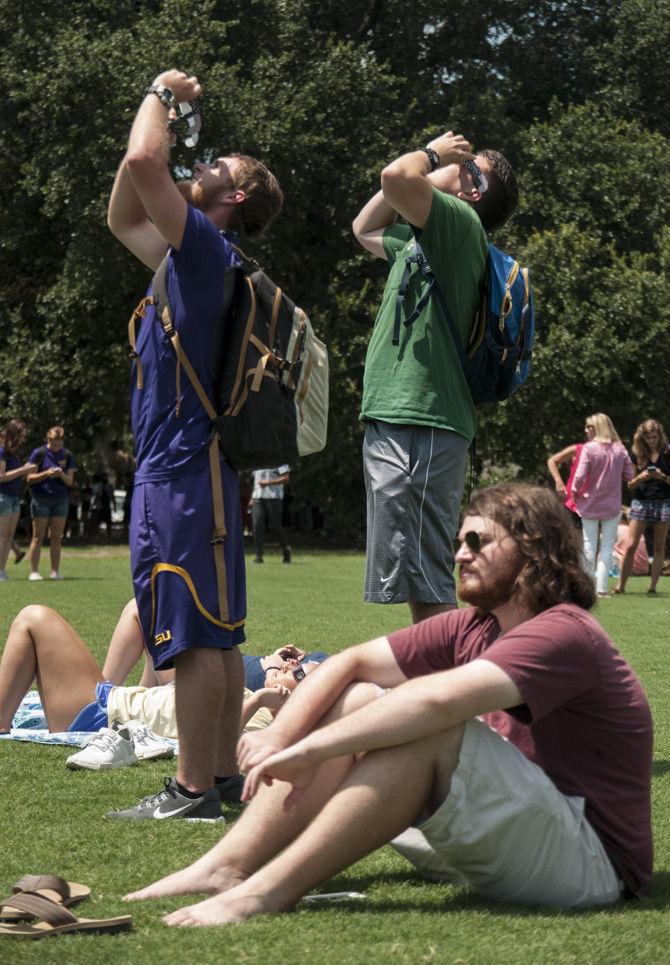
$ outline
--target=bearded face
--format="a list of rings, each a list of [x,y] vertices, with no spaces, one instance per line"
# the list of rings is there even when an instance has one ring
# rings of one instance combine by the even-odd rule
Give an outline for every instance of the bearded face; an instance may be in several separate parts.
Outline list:
[[[475,532],[479,536],[480,548],[478,552],[473,552],[464,541],[456,554],[456,561],[459,565],[458,595],[462,600],[487,612],[491,612],[511,600],[514,594],[516,581],[522,568],[522,557],[513,539],[505,529],[487,518],[474,516],[465,518],[460,533]]]

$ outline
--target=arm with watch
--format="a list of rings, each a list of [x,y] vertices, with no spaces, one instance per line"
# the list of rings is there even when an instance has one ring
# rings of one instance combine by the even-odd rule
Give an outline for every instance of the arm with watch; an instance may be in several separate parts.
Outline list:
[[[384,229],[394,223],[399,214],[415,227],[423,228],[429,215],[432,202],[432,185],[428,177],[434,171],[448,164],[474,159],[470,145],[462,136],[447,132],[424,147],[403,155],[384,169],[382,173],[382,189],[363,208],[352,225],[354,235],[362,246],[378,257],[386,259],[383,243]]]
[[[187,215],[187,204],[177,188],[168,167],[171,132],[169,126],[171,115],[175,120],[177,106],[194,100],[201,94],[201,88],[196,78],[173,69],[161,73],[146,91],[132,127],[127,152],[117,173],[109,204],[108,224],[112,232],[136,257],[153,270],[159,266],[169,244],[178,249],[181,243]]]
[[[431,209],[433,185],[429,177],[436,169],[473,160],[475,156],[472,152],[470,143],[461,135],[449,131],[439,137],[432,140],[427,146],[403,155],[384,168],[381,176],[383,196],[387,203],[400,215],[414,227],[421,229],[425,226]]]

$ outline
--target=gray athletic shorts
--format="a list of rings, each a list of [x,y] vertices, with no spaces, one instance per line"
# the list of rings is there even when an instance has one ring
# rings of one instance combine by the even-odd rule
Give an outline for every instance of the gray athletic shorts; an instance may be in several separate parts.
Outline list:
[[[364,601],[380,603],[420,602],[455,604],[456,598],[453,571],[454,563],[452,546],[458,527],[469,443],[465,438],[451,431],[419,426],[393,424],[375,420],[367,423],[363,446],[363,456],[367,503],[367,535]]]
[[[571,908],[612,904],[621,899],[624,886],[612,865],[599,838],[584,815],[585,799],[562,794],[541,768],[530,761],[514,745],[476,718],[465,725],[457,768],[452,775],[450,791],[442,805],[430,817],[396,837],[391,844],[428,879],[469,885],[478,893],[490,899]]]

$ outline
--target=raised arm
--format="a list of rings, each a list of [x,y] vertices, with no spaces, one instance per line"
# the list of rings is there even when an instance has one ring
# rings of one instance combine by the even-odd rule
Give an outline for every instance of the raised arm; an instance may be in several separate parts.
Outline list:
[[[382,191],[378,191],[366,204],[353,222],[352,229],[355,237],[361,246],[379,258],[386,259],[382,240],[385,228],[397,220],[397,213],[385,199]]]
[[[431,166],[428,156],[422,149],[403,155],[384,169],[381,176],[383,197],[392,208],[412,225],[420,229],[424,227],[431,211],[433,186],[429,177]],[[475,158],[470,145],[462,135],[456,135],[450,131],[428,143],[428,147],[437,153],[441,167]]]
[[[168,245],[180,248],[187,215],[187,204],[174,183],[168,167],[169,156],[168,107],[154,94],[147,94],[138,111],[131,132],[127,152],[117,173],[108,209],[108,224],[113,234],[148,267],[155,269],[164,256]],[[172,92],[175,103],[195,99],[201,94],[201,88],[196,79],[176,70],[168,70],[159,75],[153,83],[162,85]]]

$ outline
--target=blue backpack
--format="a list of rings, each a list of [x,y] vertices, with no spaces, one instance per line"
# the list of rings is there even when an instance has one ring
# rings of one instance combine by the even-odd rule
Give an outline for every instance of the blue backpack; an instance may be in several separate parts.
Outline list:
[[[406,267],[397,294],[393,344],[399,344],[402,305],[407,293],[412,263],[416,263],[429,284],[410,317],[404,320],[404,325],[410,325],[416,320],[430,297],[435,294],[447,321],[474,403],[497,402],[505,400],[529,377],[535,330],[534,299],[528,268],[523,268],[509,255],[490,244],[482,300],[467,349],[463,345],[442,290],[419,244],[415,241],[413,254],[406,258]]]

